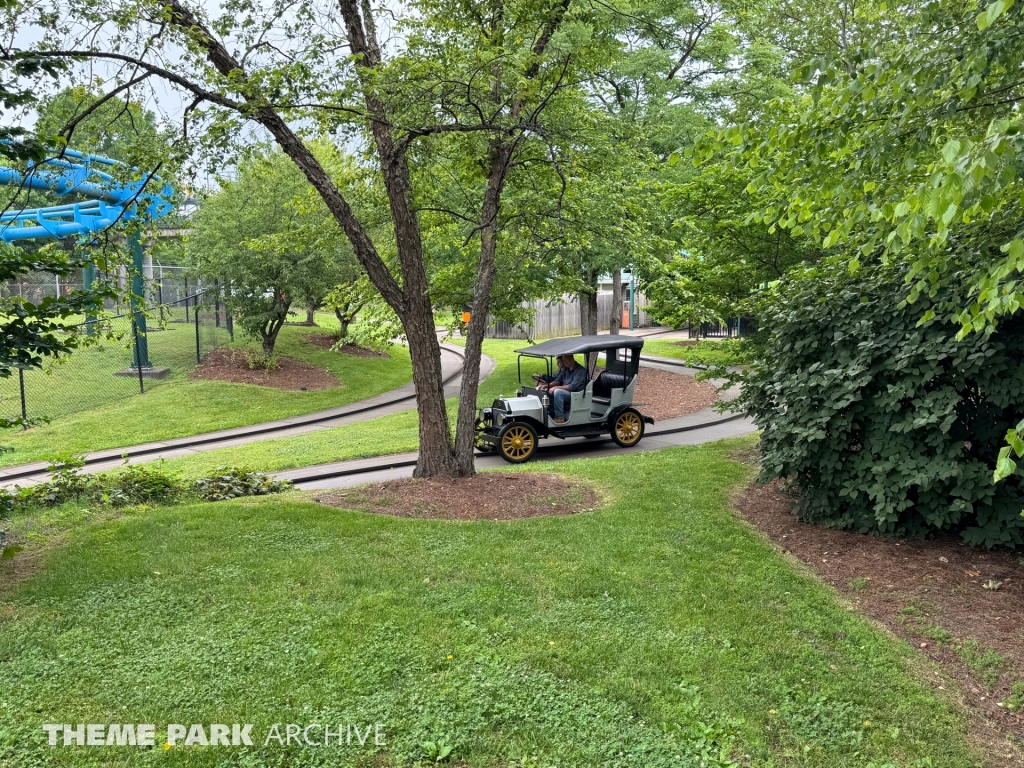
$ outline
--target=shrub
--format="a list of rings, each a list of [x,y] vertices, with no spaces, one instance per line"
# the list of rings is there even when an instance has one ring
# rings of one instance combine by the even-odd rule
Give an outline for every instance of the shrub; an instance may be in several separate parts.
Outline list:
[[[55,462],[47,468],[51,473],[51,481],[0,495],[0,519],[8,512],[20,508],[53,507],[76,499],[117,507],[141,504],[166,503],[191,497],[207,501],[217,501],[247,496],[264,495],[286,491],[292,487],[288,481],[276,481],[262,473],[244,469],[221,467],[209,475],[192,480],[179,478],[168,473],[158,466],[130,465],[115,473],[96,475],[81,474],[84,462],[81,458],[66,457]],[[0,530],[0,545],[4,538]]]
[[[278,362],[274,356],[266,354],[261,351],[254,351],[250,350],[245,353],[246,363],[250,370],[276,370],[278,366]]]
[[[962,306],[966,299],[957,283],[936,287],[936,297],[910,305],[903,302],[904,272],[873,265],[853,275],[837,267],[808,271],[780,283],[763,319],[767,332],[746,375],[739,404],[761,427],[762,479],[789,478],[801,492],[795,510],[802,520],[861,532],[918,538],[946,531],[958,531],[970,545],[1024,545],[1022,473],[994,485],[991,475],[1006,432],[1024,418],[1024,315],[1009,317],[991,335],[973,334],[957,342],[958,326],[940,319],[919,322],[945,306]]]
[[[96,486],[95,477],[81,474],[81,469],[86,465],[83,458],[71,455],[63,455],[53,459],[47,467],[50,477],[49,481],[20,489],[17,494],[16,505],[52,507],[94,493]]]
[[[263,473],[237,468],[221,467],[210,474],[192,481],[190,489],[194,494],[207,501],[216,501],[232,499],[245,496],[259,496],[287,491],[292,487],[289,482],[273,480]]]
[[[117,473],[102,479],[103,500],[114,506],[123,506],[140,504],[165,503],[172,501],[179,496],[183,489],[182,484],[178,480],[157,467],[142,465],[130,465]]]

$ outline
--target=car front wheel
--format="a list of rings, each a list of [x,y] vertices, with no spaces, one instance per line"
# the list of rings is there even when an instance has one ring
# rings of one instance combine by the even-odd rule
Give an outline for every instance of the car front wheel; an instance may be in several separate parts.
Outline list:
[[[520,422],[512,422],[503,426],[499,433],[498,450],[502,457],[510,463],[523,463],[530,460],[536,452],[538,440],[537,434],[533,427],[528,424]]]

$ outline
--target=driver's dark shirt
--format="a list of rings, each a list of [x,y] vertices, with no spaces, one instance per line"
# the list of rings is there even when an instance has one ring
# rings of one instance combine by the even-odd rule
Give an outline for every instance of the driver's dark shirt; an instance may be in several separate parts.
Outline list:
[[[568,367],[562,369],[551,383],[551,386],[566,386],[572,392],[584,391],[588,382],[588,377],[585,367],[577,365],[570,370]]]

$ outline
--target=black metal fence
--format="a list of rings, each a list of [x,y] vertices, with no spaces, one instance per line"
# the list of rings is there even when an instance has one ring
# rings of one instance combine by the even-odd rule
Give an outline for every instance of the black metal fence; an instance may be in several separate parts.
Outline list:
[[[716,338],[728,338],[746,336],[756,332],[756,326],[752,319],[746,318],[729,318],[723,323],[716,322],[688,323],[687,330],[690,338],[701,338],[705,337]]]
[[[152,369],[139,369],[134,341],[138,332],[131,312],[105,316],[76,325],[74,332],[88,342],[68,355],[47,363],[43,369],[18,370],[15,375],[0,380],[0,417],[55,419],[122,400],[161,385],[165,380],[187,374],[210,352],[233,339],[232,321],[215,289],[208,290],[151,308],[147,314],[145,340]]]

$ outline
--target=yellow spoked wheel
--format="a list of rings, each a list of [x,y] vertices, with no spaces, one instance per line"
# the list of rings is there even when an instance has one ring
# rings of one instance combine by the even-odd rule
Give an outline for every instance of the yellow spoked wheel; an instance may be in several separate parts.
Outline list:
[[[611,432],[613,440],[622,447],[631,447],[637,444],[644,434],[644,421],[641,415],[635,409],[629,408],[618,414],[613,421]]]
[[[505,460],[511,463],[522,463],[528,461],[535,453],[538,440],[536,432],[529,424],[514,422],[502,427],[499,433],[499,452]]]

